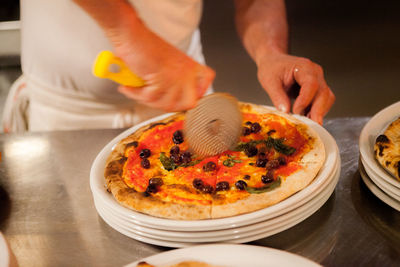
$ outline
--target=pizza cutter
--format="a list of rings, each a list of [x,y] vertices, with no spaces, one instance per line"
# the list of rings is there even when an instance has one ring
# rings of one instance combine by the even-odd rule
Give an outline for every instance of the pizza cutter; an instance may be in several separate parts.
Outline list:
[[[105,78],[110,79],[120,84],[127,86],[136,87],[140,87],[145,85],[145,81],[131,71],[127,65],[119,58],[114,55],[111,51],[103,51],[98,54],[93,66],[93,74],[100,78]],[[111,68],[115,67],[115,69]]]
[[[196,107],[187,112],[184,127],[185,137],[192,151],[201,156],[209,156],[218,154],[231,148],[236,144],[241,133],[242,118],[238,102],[236,98],[226,93],[215,93],[206,96],[199,100]],[[127,65],[110,51],[103,51],[98,54],[93,67],[93,74],[98,77],[110,79],[120,84],[135,87],[140,87],[145,85],[145,81],[131,71]],[[118,67],[118,71],[112,71],[113,64]]]
[[[236,98],[226,93],[215,93],[213,94],[207,95],[199,100],[195,108],[187,111],[184,126],[184,132],[185,138],[191,150],[198,155],[203,156],[210,156],[215,155],[234,147],[237,143],[242,131],[242,116],[240,111],[238,102]]]

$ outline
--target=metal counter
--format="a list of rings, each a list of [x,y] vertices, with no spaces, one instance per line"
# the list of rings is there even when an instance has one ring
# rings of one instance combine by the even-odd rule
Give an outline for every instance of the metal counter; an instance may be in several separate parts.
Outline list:
[[[120,266],[169,249],[140,242],[122,235],[106,224],[97,214],[89,187],[89,173],[92,162],[103,147],[123,130],[88,130],[78,131],[0,135],[0,149],[2,157],[0,163],[0,230],[5,234],[21,266]],[[362,128],[369,118],[338,118],[327,119],[324,126],[333,136],[338,144],[342,161],[341,177],[335,191],[326,203],[313,215],[299,224],[281,233],[249,243],[255,245],[266,246],[284,250],[301,255],[327,266],[400,266],[400,213],[385,204],[372,194],[362,181],[358,171],[358,138]]]

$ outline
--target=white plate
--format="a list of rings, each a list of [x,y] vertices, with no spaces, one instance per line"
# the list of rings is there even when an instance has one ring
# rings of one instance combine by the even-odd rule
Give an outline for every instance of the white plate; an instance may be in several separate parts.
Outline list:
[[[141,261],[146,261],[147,263],[159,266],[169,265],[178,263],[184,260],[195,260],[226,267],[242,267],[246,266],[257,267],[287,266],[306,267],[316,267],[320,265],[304,257],[284,251],[271,248],[248,245],[218,244],[212,244],[208,245],[203,245],[186,248],[172,250],[160,253],[140,260],[127,265],[126,267],[135,267]]]
[[[318,203],[323,196],[331,193],[329,188],[334,187],[340,174],[340,163],[338,163],[336,167],[336,171],[323,187],[321,191],[313,198],[302,206],[287,213],[261,222],[234,228],[209,231],[195,231],[191,232],[164,230],[150,228],[142,225],[138,225],[133,221],[116,212],[110,207],[100,198],[95,198],[96,205],[103,210],[103,213],[119,222],[119,224],[124,226],[139,234],[149,237],[157,237],[164,240],[170,240],[187,242],[188,238],[192,242],[219,241],[227,238],[232,239],[232,236],[239,238],[244,235],[257,231],[261,232],[271,228],[272,226],[280,224],[287,221],[290,218],[298,217],[299,218],[304,215],[304,211],[314,205],[318,205]]]
[[[129,217],[139,225],[165,230],[196,231],[202,231],[224,229],[236,227],[261,221],[278,216],[302,205],[314,196],[316,192],[334,171],[336,163],[339,157],[338,147],[332,136],[321,126],[305,117],[297,116],[296,117],[306,123],[318,133],[324,143],[326,152],[326,160],[319,173],[311,184],[299,192],[279,203],[270,207],[250,213],[242,215],[227,218],[207,220],[196,220],[192,221],[174,220],[154,217],[133,211],[118,204],[114,197],[105,190],[105,180],[103,174],[106,160],[115,145],[122,139],[128,136],[139,128],[151,123],[162,119],[172,114],[166,114],[142,123],[127,130],[119,135],[103,148],[96,158],[92,166],[90,174],[90,184],[92,192],[110,204],[115,209]]]
[[[377,175],[389,183],[396,187],[400,189],[400,182],[398,181],[379,164],[374,155],[374,146],[376,138],[380,134],[386,129],[388,125],[400,116],[400,102],[397,102],[380,111],[369,120],[363,128],[360,135],[359,142],[360,153],[366,165],[375,171]]]
[[[400,211],[400,202],[399,202],[392,198],[384,192],[371,181],[366,172],[362,163],[359,163],[359,169],[361,177],[364,182],[373,194],[385,203],[397,210]]]
[[[196,243],[224,242],[229,243],[243,243],[261,239],[283,231],[299,223],[309,217],[321,207],[328,199],[334,190],[340,176],[340,165],[337,171],[329,185],[325,188],[323,192],[314,199],[302,207],[276,220],[261,222],[251,226],[256,228],[241,234],[234,233],[231,235],[214,238],[209,237],[203,239],[199,238],[195,239],[190,236],[191,232],[186,232],[187,238],[166,237],[153,234],[144,233],[141,231],[137,231],[131,224],[127,224],[124,221],[114,217],[107,211],[103,209],[102,205],[95,201],[96,209],[105,222],[113,228],[123,234],[140,241],[156,245],[171,247],[183,247],[190,246]]]
[[[388,183],[383,179],[380,178],[369,166],[365,164],[364,160],[360,157],[362,163],[365,171],[369,178],[383,191],[390,196],[396,200],[400,202],[400,190],[396,187],[395,187]]]

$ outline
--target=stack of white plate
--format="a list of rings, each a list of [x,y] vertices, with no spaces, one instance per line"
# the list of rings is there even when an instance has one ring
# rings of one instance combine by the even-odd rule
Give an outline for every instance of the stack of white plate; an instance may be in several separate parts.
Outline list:
[[[364,127],[360,135],[359,143],[360,155],[360,162],[359,167],[361,176],[363,180],[372,193],[373,193],[384,202],[400,212],[400,182],[393,176],[383,168],[375,158],[374,153],[374,146],[376,138],[385,131],[389,124],[399,117],[400,117],[400,102],[397,102],[382,110],[372,117]]]
[[[103,220],[113,228],[126,236],[151,244],[170,247],[184,247],[198,244],[215,242],[234,243],[244,243],[263,238],[285,230],[301,222],[318,210],[328,199],[334,190],[339,178],[341,164],[337,144],[331,135],[323,128],[309,119],[302,117],[297,117],[317,131],[323,141],[326,151],[326,159],[320,171],[311,184],[299,192],[277,204],[270,207],[246,214],[226,218],[188,221],[158,218],[133,211],[120,205],[111,194],[106,191],[103,173],[106,160],[112,149],[118,141],[135,131],[140,127],[168,116],[168,114],[156,118],[129,129],[114,139],[99,153],[93,164],[90,175],[90,184],[96,208]]]

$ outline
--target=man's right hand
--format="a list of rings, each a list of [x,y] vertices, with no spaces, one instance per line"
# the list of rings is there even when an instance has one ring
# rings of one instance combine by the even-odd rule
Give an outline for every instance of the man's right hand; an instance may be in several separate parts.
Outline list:
[[[206,91],[211,84],[215,76],[215,72],[210,68],[198,63],[176,48],[165,41],[147,28],[138,16],[135,10],[126,0],[73,0],[83,9],[102,27],[106,35],[115,49],[115,55],[121,58],[133,72],[145,80],[146,85],[139,88],[120,86],[119,91],[128,97],[136,100],[149,106],[167,111],[180,111],[194,107],[197,101]]]

